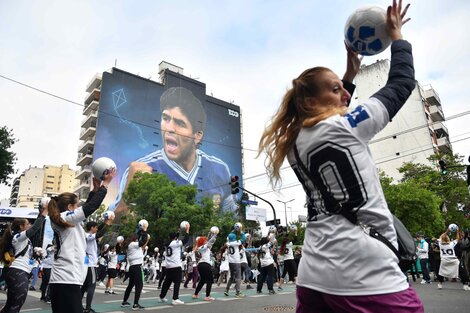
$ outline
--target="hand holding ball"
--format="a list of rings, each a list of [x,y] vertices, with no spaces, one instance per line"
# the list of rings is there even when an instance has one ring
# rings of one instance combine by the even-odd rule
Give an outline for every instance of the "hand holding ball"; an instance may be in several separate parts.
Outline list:
[[[103,180],[105,175],[111,170],[116,169],[116,165],[115,162],[111,159],[106,157],[102,157],[95,160],[92,165],[92,170],[93,176],[101,180]]]
[[[215,235],[217,235],[219,232],[220,231],[218,227],[216,226],[212,226],[210,230],[211,233]]]
[[[109,220],[109,221],[113,221],[115,217],[115,213],[113,211],[109,211],[109,210],[107,211],[102,214],[102,217],[104,221],[105,222]]]
[[[118,236],[117,239],[117,243],[119,243],[119,244],[123,242],[124,241],[124,237],[122,236]]]
[[[143,219],[139,221],[138,224],[138,228],[144,231],[147,231],[148,225],[148,221],[144,219]]]
[[[449,225],[448,229],[452,232],[453,232],[453,233],[457,231],[458,227],[456,224],[453,223]]]
[[[183,231],[189,230],[190,225],[188,221],[182,221],[180,224],[180,229]]]

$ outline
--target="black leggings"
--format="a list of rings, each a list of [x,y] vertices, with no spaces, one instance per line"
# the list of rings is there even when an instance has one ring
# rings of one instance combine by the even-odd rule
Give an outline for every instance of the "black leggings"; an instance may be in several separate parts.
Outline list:
[[[43,274],[41,283],[40,287],[41,293],[41,298],[45,300],[50,299],[50,292],[49,283],[51,272],[51,268],[43,268]]]
[[[283,271],[281,276],[284,280],[285,279],[287,272],[289,275],[289,279],[290,281],[294,281],[296,276],[297,276],[297,267],[295,261],[292,259],[288,260],[285,260],[284,262],[284,266]]]
[[[141,264],[134,264],[136,265],[131,265],[129,269],[129,283],[125,291],[123,302],[127,302],[127,301],[134,286],[135,286],[134,304],[138,304],[143,286],[142,269]]]
[[[86,279],[85,279],[84,283],[81,288],[81,291],[82,299],[85,292],[87,293],[86,302],[86,309],[90,309],[93,299],[95,291],[96,286],[96,282],[97,272],[95,267],[88,267]]]
[[[200,280],[198,284],[194,294],[198,295],[204,284],[208,284],[206,286],[206,297],[209,297],[211,292],[211,288],[214,280],[212,271],[211,266],[211,265],[205,262],[202,262],[198,264],[198,269],[200,276]]]
[[[52,313],[63,313],[65,312],[70,313],[81,313],[83,312],[81,292],[81,285],[65,284],[54,284],[48,284],[51,291]]]
[[[163,282],[166,276],[166,267],[162,267],[162,269],[161,274],[159,279],[158,288],[161,288]]]
[[[163,283],[162,289],[160,294],[160,298],[163,299],[166,295],[172,282],[174,283],[173,290],[173,300],[175,300],[179,298],[179,292],[180,286],[182,279],[182,271],[181,267],[177,267],[173,268],[167,268],[166,271],[166,275],[165,279]]]
[[[29,278],[30,274],[22,270],[14,268],[9,268],[7,273],[5,279],[8,289],[7,296],[7,300],[4,306],[0,312],[3,313],[14,313],[19,312],[25,301],[27,297],[28,289]]]

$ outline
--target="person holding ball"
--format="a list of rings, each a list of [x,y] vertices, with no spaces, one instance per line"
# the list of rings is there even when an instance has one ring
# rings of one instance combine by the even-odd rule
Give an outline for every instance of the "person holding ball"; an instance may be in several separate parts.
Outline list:
[[[286,156],[308,198],[308,219],[297,279],[297,312],[367,312],[424,313],[423,305],[416,293],[408,284],[405,276],[398,265],[398,259],[392,250],[383,243],[365,233],[363,228],[347,219],[344,215],[354,215],[361,223],[373,227],[397,248],[397,237],[392,215],[388,208],[368,143],[397,113],[406,101],[415,87],[412,47],[402,36],[401,27],[410,19],[405,17],[410,5],[402,6],[402,2],[394,0],[387,10],[386,22],[388,34],[392,41],[391,50],[391,63],[387,84],[351,112],[347,112],[354,86],[352,82],[359,69],[361,61],[351,48],[347,47],[347,68],[342,80],[328,68],[316,67],[306,70],[297,78],[293,80],[293,86],[285,95],[280,107],[261,137],[258,154],[267,153],[266,164],[273,187],[278,187],[281,179],[280,170]]]

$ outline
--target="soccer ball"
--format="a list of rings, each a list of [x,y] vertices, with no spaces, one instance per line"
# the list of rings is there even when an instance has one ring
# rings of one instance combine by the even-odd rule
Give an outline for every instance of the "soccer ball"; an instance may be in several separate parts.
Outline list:
[[[390,44],[391,40],[386,29],[386,13],[383,8],[376,6],[369,6],[367,7],[359,8],[350,15],[346,22],[344,32],[347,45],[360,54],[366,56],[375,55],[385,50]]]
[[[457,230],[457,225],[453,223],[449,225],[448,229],[452,232],[456,232]]]
[[[243,226],[242,225],[240,222],[238,222],[234,224],[234,230],[238,231],[242,229]]]
[[[219,228],[216,226],[212,226],[210,230],[211,233],[215,235],[217,235],[219,232]]]
[[[117,242],[120,243],[122,243],[124,241],[124,237],[122,236],[118,236],[117,238]]]
[[[277,229],[275,225],[271,225],[269,228],[269,233],[276,233],[277,231]]]
[[[114,220],[115,216],[115,213],[112,211],[107,211],[102,214],[102,217],[104,221],[105,221],[109,219],[112,220]]]
[[[297,230],[297,226],[295,224],[291,224],[290,227],[290,228],[292,231],[296,231]]]
[[[144,219],[143,219],[139,221],[138,224],[138,228],[143,230],[146,231],[148,227],[148,221]]]
[[[95,160],[92,165],[92,172],[94,176],[95,177],[101,180],[105,177],[104,176],[108,170],[114,169],[116,168],[116,164],[115,163],[112,159],[106,157],[102,157]]]
[[[186,225],[189,225],[189,222],[187,221],[182,221],[180,224],[180,229],[184,231],[185,229],[186,231]]]

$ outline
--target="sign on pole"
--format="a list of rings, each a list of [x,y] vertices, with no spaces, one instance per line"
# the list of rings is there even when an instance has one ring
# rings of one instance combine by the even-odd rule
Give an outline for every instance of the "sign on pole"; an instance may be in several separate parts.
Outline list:
[[[262,208],[254,207],[249,206],[251,207],[246,207],[246,220],[251,220],[261,222],[265,222],[266,220],[266,209]]]

